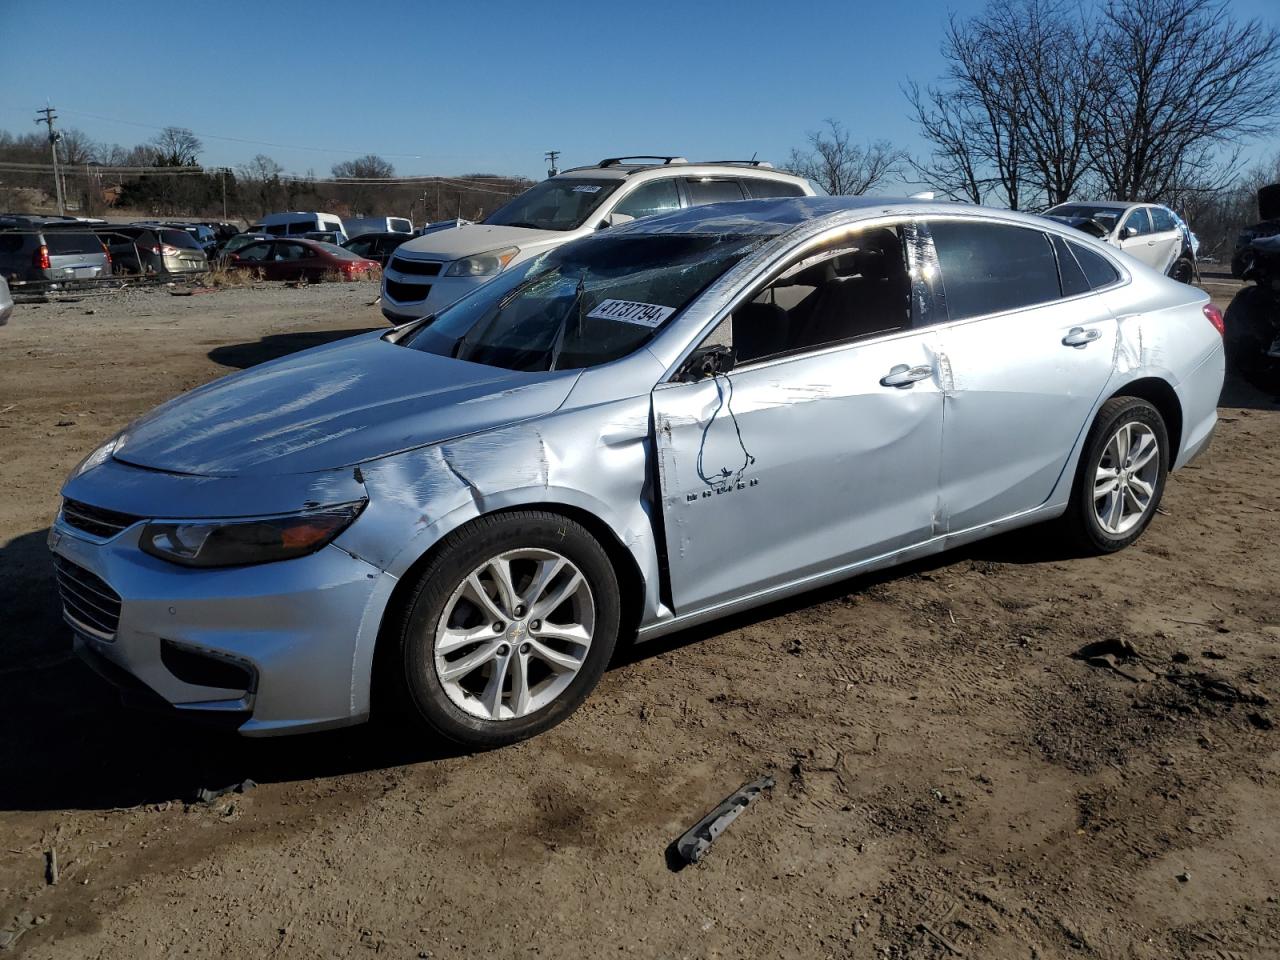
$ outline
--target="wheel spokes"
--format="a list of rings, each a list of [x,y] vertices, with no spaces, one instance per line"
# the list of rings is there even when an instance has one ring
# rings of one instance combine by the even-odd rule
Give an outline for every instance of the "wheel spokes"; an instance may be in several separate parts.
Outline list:
[[[558,673],[575,672],[581,667],[582,661],[570,655],[554,649],[536,640],[530,639],[529,643],[532,649],[530,655],[544,662],[549,668]]]
[[[447,661],[436,666],[441,680],[446,682],[461,680],[491,660],[495,659],[500,644],[500,640],[493,640],[455,661]]]
[[[493,659],[490,674],[480,698],[485,711],[491,719],[500,719],[503,702],[503,690],[508,670],[508,665],[511,659],[509,656],[498,656]]]
[[[552,613],[583,585],[583,579],[580,573],[575,569],[559,586],[540,599],[531,609],[530,616],[536,619],[543,618]]]
[[[1130,453],[1130,470],[1136,471],[1146,466],[1159,453],[1155,438],[1152,434],[1144,432],[1140,438],[1137,447]]]

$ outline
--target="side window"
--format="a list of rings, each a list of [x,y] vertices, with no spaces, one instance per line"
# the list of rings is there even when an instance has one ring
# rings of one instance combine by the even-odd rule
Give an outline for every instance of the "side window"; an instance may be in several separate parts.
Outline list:
[[[21,251],[23,244],[22,236],[18,234],[0,234],[0,253],[9,254],[14,254]]]
[[[277,261],[289,261],[305,259],[311,255],[312,251],[301,244],[293,243],[276,243],[273,259]]]
[[[265,232],[274,236],[282,236],[287,234],[290,226],[286,224],[274,224],[264,228],[264,232]]]
[[[936,248],[950,319],[955,320],[1021,308],[1051,301],[1060,297],[1057,263],[1048,237],[1038,230],[990,222],[934,221],[928,225]]]
[[[1082,245],[1070,241],[1069,246],[1089,282],[1091,289],[1098,289],[1116,282],[1120,279],[1120,275],[1114,266],[1105,257]]]
[[[745,199],[740,183],[734,179],[701,179],[689,178],[685,181],[692,206]]]
[[[245,246],[239,252],[239,260],[246,261],[254,262],[267,260],[271,251],[272,243],[268,242],[260,242]]]
[[[1150,211],[1155,232],[1169,232],[1177,229],[1177,224],[1171,212],[1167,209],[1163,207],[1152,207]]]
[[[1151,221],[1146,208],[1138,208],[1131,211],[1124,221],[1122,228],[1131,228],[1135,231],[1136,235],[1142,235],[1152,233]]]
[[[911,326],[911,284],[906,264],[902,232],[896,228],[880,228],[864,231],[807,254],[787,266],[772,282],[718,325],[703,345],[725,345],[733,351],[734,361],[738,366],[771,357],[802,352],[833,344],[905,329]]]
[[[669,178],[645,183],[619,202],[614,212],[631,216],[638,219],[678,209],[680,205],[679,194],[675,179]]]
[[[1061,290],[1064,297],[1076,296],[1087,292],[1091,289],[1091,285],[1072,252],[1066,240],[1058,235],[1051,235],[1052,242],[1057,259]]]
[[[351,242],[346,245],[346,249],[359,256],[369,256],[374,245],[374,240],[362,238]]]
[[[744,183],[752,198],[800,197],[805,195],[800,186],[789,182],[761,179],[744,178]]]

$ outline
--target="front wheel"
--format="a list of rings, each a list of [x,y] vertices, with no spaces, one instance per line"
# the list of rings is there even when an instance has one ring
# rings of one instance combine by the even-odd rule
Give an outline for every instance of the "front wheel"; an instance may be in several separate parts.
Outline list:
[[[1184,256],[1175,261],[1171,267],[1168,275],[1173,279],[1185,284],[1193,284],[1195,280],[1195,268],[1194,264],[1190,258]]]
[[[405,616],[394,666],[410,717],[430,733],[473,748],[499,747],[541,733],[566,718],[580,705],[602,676],[617,640],[620,620],[619,584],[606,552],[585,528],[568,518],[540,511],[522,511],[481,518],[451,534],[421,576]]]
[[[1118,551],[1137,540],[1156,512],[1162,495],[1171,458],[1166,426],[1159,411],[1149,402],[1135,397],[1113,397],[1103,405],[1086,440],[1068,510],[1063,519],[1070,537],[1088,552],[1107,553]]]

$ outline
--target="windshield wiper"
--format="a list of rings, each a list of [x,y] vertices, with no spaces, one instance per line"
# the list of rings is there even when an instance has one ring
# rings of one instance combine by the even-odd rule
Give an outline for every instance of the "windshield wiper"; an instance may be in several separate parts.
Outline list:
[[[504,225],[521,228],[542,229],[549,229],[541,225],[536,223],[525,221],[513,221]]]
[[[582,303],[585,290],[586,268],[581,273],[575,292],[574,298],[566,310],[561,320],[551,348],[551,353],[548,371],[555,370],[565,340],[570,314],[576,311],[577,325],[577,333],[581,336],[582,322]]]

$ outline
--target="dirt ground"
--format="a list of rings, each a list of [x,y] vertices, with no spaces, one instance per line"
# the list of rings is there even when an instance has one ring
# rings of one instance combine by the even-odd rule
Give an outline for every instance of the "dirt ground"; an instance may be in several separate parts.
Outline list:
[[[0,954],[33,958],[216,957],[509,957],[1280,958],[1280,609],[1280,503],[1276,497],[1280,406],[1252,387],[1230,384],[1212,453],[1170,480],[1162,512],[1137,546],[1110,558],[1075,559],[1038,529],[839,586],[623,653],[583,710],[555,731],[509,750],[463,756],[367,728],[289,739],[246,741],[129,713],[68,651],[44,541],[65,473],[103,438],[162,399],[231,370],[360,329],[382,326],[370,285],[229,291],[180,299],[159,291],[19,308],[0,336],[0,429],[5,497],[0,498],[0,932]],[[729,828],[700,865],[675,871],[667,848],[691,823],[742,783],[767,773],[778,783]],[[1137,652],[1108,664],[1072,658],[1085,644],[1125,641]],[[194,804],[196,789],[256,780],[256,789]],[[1223,307],[1234,288],[1211,288]]]

